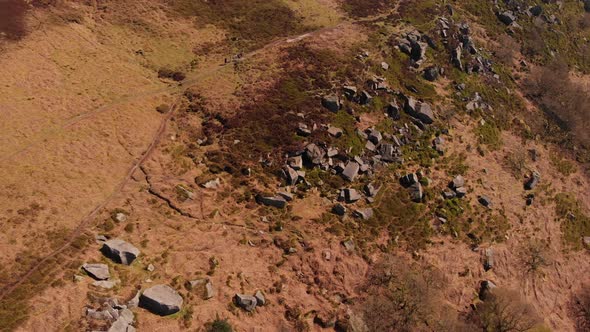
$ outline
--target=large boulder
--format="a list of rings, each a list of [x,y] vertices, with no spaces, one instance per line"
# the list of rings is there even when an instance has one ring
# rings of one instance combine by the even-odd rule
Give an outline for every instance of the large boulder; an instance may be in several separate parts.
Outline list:
[[[282,197],[278,195],[276,196],[265,196],[259,195],[256,197],[258,202],[266,206],[269,206],[281,209],[286,207],[287,201]]]
[[[145,290],[140,297],[139,302],[139,306],[146,309],[155,314],[162,316],[173,314],[181,310],[183,302],[183,298],[171,287],[167,285],[156,285]]]
[[[400,180],[399,179],[401,185],[405,187],[409,187],[415,184],[416,182],[417,184],[419,180],[416,174],[414,173],[410,173],[401,177]]]
[[[335,113],[339,111],[341,107],[341,103],[339,97],[336,95],[330,95],[328,96],[324,96],[322,99],[322,106],[331,111]]]
[[[418,107],[417,112],[415,116],[417,118],[426,124],[432,124],[434,121],[434,114],[430,105],[431,104],[425,103],[420,103]]]
[[[439,73],[439,68],[435,66],[430,66],[424,70],[423,75],[424,78],[429,81],[435,81],[438,79]]]
[[[240,294],[236,294],[233,299],[234,303],[239,307],[249,312],[253,311],[256,307],[257,305],[257,301],[256,297],[248,295]]]
[[[537,186],[539,181],[540,181],[540,173],[536,172],[534,172],[532,176],[528,179],[524,186],[526,190],[532,190]]]
[[[126,265],[130,265],[137,257],[140,253],[140,250],[126,241],[117,238],[105,241],[101,250],[103,254],[111,259],[117,263]]]
[[[399,150],[392,144],[381,144],[380,148],[380,152],[381,160],[385,162],[394,162],[399,160],[398,156],[399,154]]]
[[[89,264],[85,263],[87,264],[82,265],[83,270],[87,272],[91,277],[97,280],[105,280],[109,279],[110,275],[108,265],[104,264]]]
[[[350,204],[355,202],[361,199],[362,197],[358,192],[356,189],[353,189],[347,188],[342,190],[341,195],[342,195],[345,202]]]
[[[453,179],[449,185],[450,188],[455,190],[456,189],[462,187],[464,187],[465,183],[465,180],[463,176],[459,175]]]
[[[322,148],[317,145],[313,143],[307,145],[305,151],[305,155],[309,162],[315,165],[320,165],[325,156],[326,152]]]
[[[515,22],[516,21],[516,17],[512,11],[506,11],[497,14],[499,20],[506,25],[509,25]]]
[[[405,102],[404,109],[409,115],[420,120],[425,124],[429,124],[433,123],[434,119],[434,114],[429,103],[421,102],[412,97],[407,97]]]
[[[372,218],[374,214],[373,209],[369,208],[364,208],[366,209],[358,209],[354,211],[354,214],[355,216],[364,220],[368,220]]]
[[[418,182],[410,186],[410,196],[413,202],[419,203],[422,202],[423,198],[424,198],[424,194],[422,186],[422,185]]]
[[[350,161],[346,166],[343,172],[342,171],[342,176],[347,180],[353,182],[356,177],[358,174],[360,167],[360,165],[356,162]]]

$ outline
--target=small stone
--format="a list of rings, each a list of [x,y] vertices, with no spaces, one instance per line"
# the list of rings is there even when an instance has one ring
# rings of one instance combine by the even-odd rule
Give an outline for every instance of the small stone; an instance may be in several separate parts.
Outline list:
[[[125,222],[127,219],[127,215],[125,213],[119,212],[117,213],[116,213],[114,217],[115,221],[120,222]]]
[[[266,300],[264,294],[259,290],[255,293],[254,297],[256,298],[257,304],[259,306],[263,306],[266,304]]]
[[[461,198],[465,197],[467,193],[467,189],[464,187],[460,187],[455,189],[456,196],[459,198]]]
[[[152,272],[155,270],[155,266],[153,264],[149,264],[146,269],[147,271]]]
[[[373,213],[373,209],[369,208],[365,208],[367,209],[361,209],[355,210],[355,216],[364,220],[368,220],[373,217],[374,211]]]
[[[343,130],[339,128],[331,126],[328,129],[328,134],[336,138],[338,138],[342,136],[343,132]]]
[[[354,251],[355,249],[355,245],[352,239],[349,239],[344,241],[343,240],[342,244],[346,249],[348,251]]]
[[[481,204],[486,207],[491,207],[492,203],[490,199],[486,196],[482,195],[483,196],[480,196],[478,200],[480,204]]]
[[[465,184],[465,179],[460,174],[453,179],[449,185],[450,188],[453,189],[460,188],[458,187],[463,187]]]
[[[205,285],[205,292],[204,297],[206,300],[214,297],[216,292],[211,282],[212,281],[207,281]]]
[[[102,280],[98,281],[94,281],[92,284],[93,286],[98,287],[105,289],[111,289],[116,286],[116,282],[112,281]]]

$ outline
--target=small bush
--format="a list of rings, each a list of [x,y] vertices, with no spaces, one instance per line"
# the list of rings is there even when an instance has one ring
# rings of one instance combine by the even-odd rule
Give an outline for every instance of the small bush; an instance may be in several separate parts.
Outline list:
[[[530,331],[534,328],[540,325],[540,318],[531,305],[523,301],[516,292],[500,289],[495,289],[493,293],[481,304],[477,308],[472,317],[473,321],[484,331],[505,332],[519,332]]]
[[[482,125],[478,126],[474,131],[478,138],[480,144],[484,144],[491,150],[498,150],[502,145],[501,131],[496,125],[488,121],[487,121]]]
[[[428,266],[420,266],[399,257],[390,256],[375,265],[369,276],[368,282],[365,291],[368,295],[367,300],[360,305],[369,331],[474,331],[474,327],[460,321],[453,309],[444,304],[443,298],[444,280],[440,274]]]
[[[22,38],[26,32],[25,21],[25,17],[27,9],[27,2],[20,0],[6,0],[4,1],[0,1],[0,37],[3,33],[9,39],[16,40]]]
[[[556,215],[562,220],[561,225],[565,241],[575,249],[582,249],[582,238],[586,236],[590,236],[590,218],[583,209],[583,205],[573,194],[567,193],[560,193],[555,196],[556,208]]]
[[[586,146],[590,146],[590,132],[588,128],[590,121],[590,96],[581,85],[575,83],[570,79],[568,65],[563,62],[556,61],[547,66],[540,67],[532,73],[531,77],[524,82],[523,87],[526,94],[534,100],[552,123],[561,129],[562,133],[565,137],[553,137],[559,141],[566,141],[568,135],[573,136],[578,142]],[[543,127],[539,130],[547,133],[546,127]]]
[[[177,71],[167,68],[161,68],[158,72],[158,77],[160,78],[171,79],[175,81],[181,81],[185,79],[186,77],[185,73],[181,72],[182,71]]]
[[[371,15],[375,15],[386,11],[392,9],[397,2],[394,0],[373,0],[369,1],[365,0],[345,0],[340,3],[342,7],[349,15],[359,17],[366,17]]]
[[[574,319],[576,331],[581,332],[586,331],[590,331],[590,289],[589,285],[584,285],[581,291],[573,295],[573,297],[570,308],[570,316]]]
[[[244,40],[250,42],[247,46],[251,48],[266,42],[275,37],[281,37],[304,32],[307,28],[301,24],[301,20],[282,0],[253,0],[249,1],[237,0],[213,0],[205,1],[183,0],[169,0],[170,8],[184,16],[195,17],[197,24],[202,25],[211,24],[223,29],[228,29],[231,37],[237,37],[236,40]]]
[[[233,332],[233,328],[228,320],[229,319],[222,319],[217,316],[217,318],[211,322],[209,322],[205,324],[205,328],[206,332]]]
[[[170,110],[170,106],[167,104],[162,104],[156,107],[156,111],[163,114],[168,112]]]

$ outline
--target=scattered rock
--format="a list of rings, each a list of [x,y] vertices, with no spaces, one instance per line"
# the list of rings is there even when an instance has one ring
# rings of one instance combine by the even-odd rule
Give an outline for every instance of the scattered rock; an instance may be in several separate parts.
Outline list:
[[[432,124],[434,121],[434,114],[431,107],[428,103],[418,101],[412,97],[407,97],[404,109],[409,115],[420,120],[425,124]]]
[[[372,100],[373,98],[370,93],[364,90],[363,90],[360,95],[359,100],[360,104],[363,105],[369,104]]]
[[[461,198],[465,197],[467,193],[467,188],[465,187],[460,187],[455,189],[456,197]]]
[[[349,251],[354,251],[355,249],[355,245],[353,240],[352,239],[348,239],[344,241],[343,240],[342,244],[348,252]]]
[[[374,214],[373,209],[369,208],[364,208],[366,209],[361,209],[355,210],[354,214],[355,216],[364,220],[368,220],[372,218]]]
[[[322,98],[322,106],[331,111],[332,112],[336,113],[340,110],[341,106],[340,98],[336,95],[330,95]]]
[[[342,171],[342,176],[347,180],[351,182],[355,179],[358,174],[360,167],[361,166],[357,163],[352,161],[350,161],[346,166],[343,172]]]
[[[117,263],[126,265],[130,265],[137,257],[140,253],[139,249],[127,242],[123,240],[119,239],[112,239],[105,242],[101,250],[103,254],[111,259]]]
[[[424,194],[422,186],[419,182],[414,184],[410,187],[410,196],[413,202],[419,203],[423,201],[424,195]]]
[[[478,198],[479,203],[486,207],[491,207],[492,203],[490,199],[487,196],[483,195]]]
[[[108,331],[109,332],[134,332],[136,328],[131,325],[134,321],[134,316],[133,312],[126,308],[120,310],[118,319],[112,324]]]
[[[344,86],[343,89],[344,95],[350,100],[354,99],[357,93],[357,88],[353,86]]]
[[[492,248],[486,248],[484,251],[484,270],[487,271],[493,268],[494,266],[494,253]]]
[[[216,189],[221,185],[221,181],[219,178],[215,178],[217,179],[210,180],[200,184],[200,186],[206,189]]]
[[[516,21],[516,17],[512,11],[506,11],[497,14],[499,20],[506,25],[509,25],[515,22]]]
[[[494,282],[487,280],[485,280],[480,282],[479,298],[483,301],[484,301],[489,298],[489,297],[493,292],[493,290],[498,287],[493,283]]]
[[[215,289],[212,284],[212,282],[208,280],[205,285],[205,288],[204,299],[208,300],[214,297],[216,293]]]
[[[329,135],[333,136],[333,137],[337,138],[341,137],[343,133],[342,129],[336,127],[330,126],[329,125],[328,131],[327,129]]]
[[[541,15],[543,12],[543,7],[541,5],[537,5],[530,8],[529,9],[530,14],[536,17]]]
[[[111,289],[116,286],[116,282],[114,281],[102,280],[98,280],[100,281],[94,281],[92,284],[93,286],[105,289]]]
[[[539,181],[540,181],[540,173],[536,172],[533,172],[532,176],[527,180],[524,186],[525,190],[532,190],[537,186]]]
[[[427,80],[432,82],[437,80],[439,75],[439,68],[435,66],[431,66],[427,68],[426,68],[423,73],[423,77]]]
[[[236,294],[233,299],[235,304],[239,307],[249,312],[253,311],[256,308],[257,304],[257,299],[253,296],[240,294]]]
[[[181,310],[183,299],[174,289],[167,285],[155,285],[145,290],[140,297],[139,302],[139,306],[146,309],[155,314],[162,316],[173,314]]]
[[[342,190],[342,194],[346,203],[353,203],[361,199],[362,198],[361,196],[356,189],[351,189],[347,188]]]
[[[409,187],[420,181],[415,173],[410,173],[405,175],[400,178],[400,184],[405,187]]]
[[[465,185],[465,180],[463,176],[459,175],[453,179],[449,185],[450,188],[454,190],[458,189],[456,188],[464,187]]]
[[[303,158],[300,156],[297,156],[289,158],[287,162],[288,166],[295,170],[299,170],[303,168]]]
[[[339,216],[344,216],[346,213],[347,209],[341,204],[335,204],[332,209],[332,213],[333,213]]]
[[[257,304],[259,306],[263,306],[266,304],[266,300],[264,294],[259,290],[255,293],[254,297],[256,298]]]
[[[275,196],[271,197],[258,195],[257,197],[257,201],[262,204],[264,205],[273,207],[281,209],[285,208],[287,204],[287,202],[284,198],[279,196]]]
[[[114,220],[121,223],[127,221],[127,216],[126,214],[122,212],[119,212],[114,215]]]
[[[89,264],[85,263],[87,264],[82,265],[82,268],[93,278],[97,280],[106,280],[110,278],[110,275],[108,265],[104,264]]]

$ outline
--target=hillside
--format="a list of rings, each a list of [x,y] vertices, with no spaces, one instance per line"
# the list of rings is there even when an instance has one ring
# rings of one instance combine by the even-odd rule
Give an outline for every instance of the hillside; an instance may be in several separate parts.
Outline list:
[[[140,0],[134,1],[0,0],[0,233],[0,328],[4,331],[587,331],[590,327],[590,103],[590,2],[537,0],[484,1],[410,0]]]

